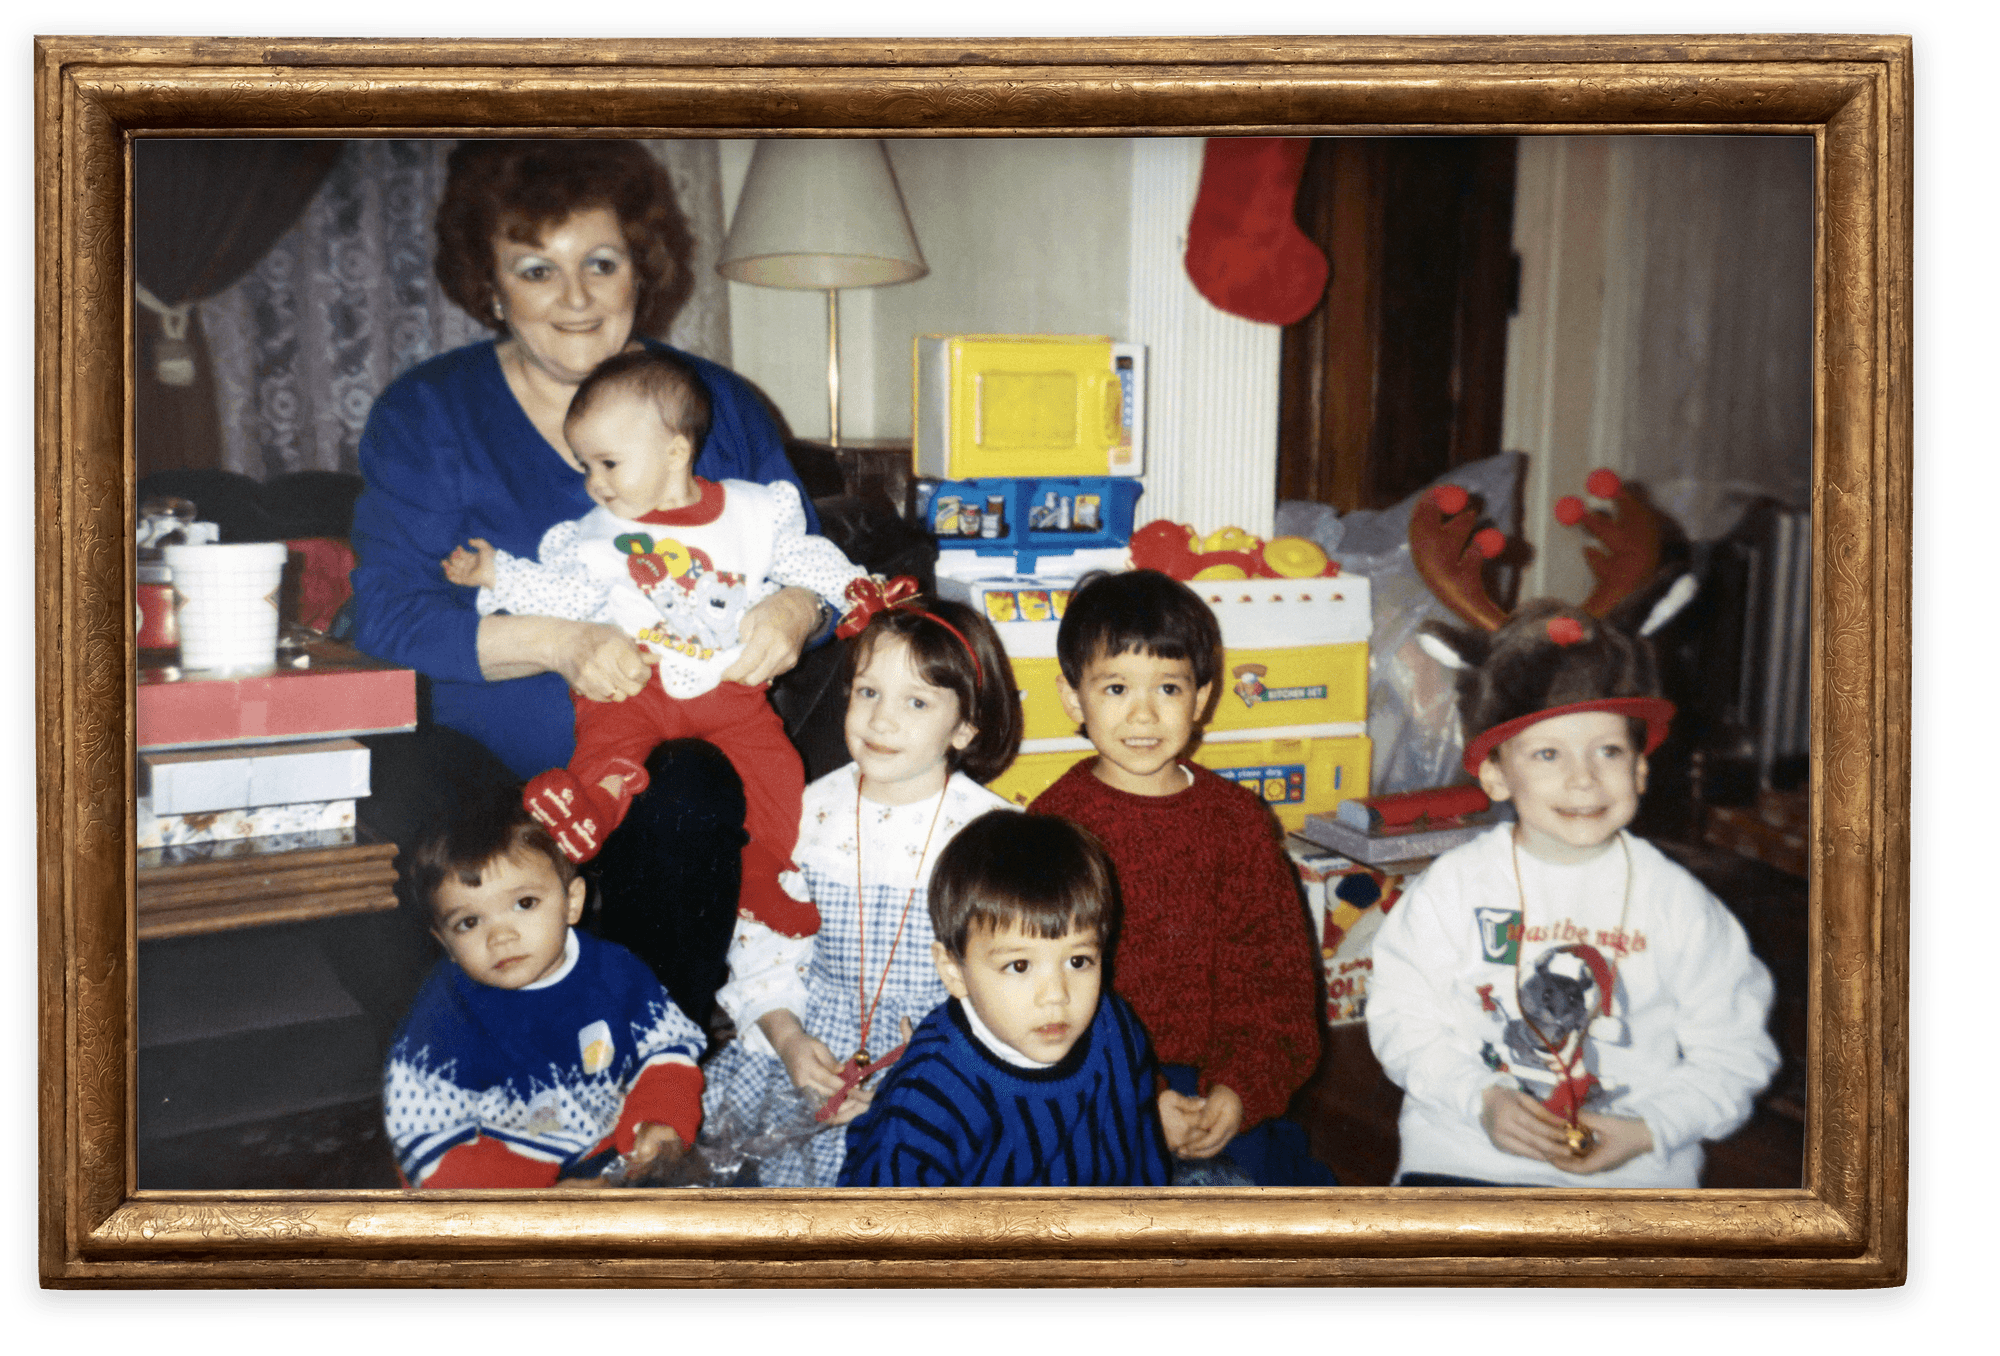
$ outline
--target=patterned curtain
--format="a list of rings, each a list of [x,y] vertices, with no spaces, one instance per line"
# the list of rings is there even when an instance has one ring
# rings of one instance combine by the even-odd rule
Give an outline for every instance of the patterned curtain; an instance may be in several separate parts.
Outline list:
[[[390,381],[415,363],[490,333],[444,297],[433,275],[433,215],[443,187],[451,140],[374,140],[352,144],[297,223],[240,282],[196,307],[213,357],[224,467],[262,480],[297,470],[357,471],[357,442],[373,400]],[[713,270],[722,239],[719,159],[712,141],[656,141],[648,146],[665,165],[696,241],[694,293],[664,338],[681,348],[721,362],[729,358],[727,286]]]

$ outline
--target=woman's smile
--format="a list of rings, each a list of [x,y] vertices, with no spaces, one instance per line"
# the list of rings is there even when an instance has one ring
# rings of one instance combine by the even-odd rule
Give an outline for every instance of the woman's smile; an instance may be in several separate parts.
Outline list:
[[[630,338],[638,290],[630,253],[619,218],[610,208],[580,210],[548,229],[541,239],[530,243],[502,237],[494,242],[497,285],[503,318],[522,361],[560,383],[574,386],[599,363],[623,349]]]

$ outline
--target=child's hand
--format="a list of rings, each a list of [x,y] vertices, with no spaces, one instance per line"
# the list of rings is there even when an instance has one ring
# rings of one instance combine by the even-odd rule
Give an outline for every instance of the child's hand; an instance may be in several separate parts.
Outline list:
[[[875,1089],[869,1085],[872,1079],[866,1079],[853,1085],[841,1106],[825,1123],[833,1127],[843,1126],[857,1118],[871,1105]],[[906,1016],[901,1019],[899,1026],[899,1044],[908,1044],[914,1026],[910,1019]]]
[[[795,1036],[776,1047],[795,1086],[829,1096],[841,1087],[840,1068],[826,1044],[801,1029]]]
[[[1184,1096],[1170,1089],[1162,1089],[1157,1095],[1157,1106],[1165,1138],[1170,1151],[1178,1156],[1185,1156],[1185,1147],[1197,1132],[1196,1123],[1203,1106],[1203,1099]]]
[[[574,692],[593,702],[618,702],[640,693],[651,681],[660,656],[639,646],[624,630],[609,624],[549,619],[555,630],[542,656],[543,667],[559,673]]]
[[[488,540],[472,537],[469,544],[473,548],[470,552],[463,546],[457,547],[443,562],[443,569],[448,581],[456,585],[492,588],[497,584],[496,552]]]
[[[626,1173],[629,1179],[656,1165],[671,1163],[686,1152],[687,1146],[672,1126],[662,1123],[644,1122],[635,1127],[633,1151],[627,1156]]]
[[[1585,1112],[1579,1115],[1579,1122],[1594,1133],[1594,1142],[1588,1154],[1581,1158],[1570,1157],[1566,1151],[1550,1161],[1559,1169],[1580,1175],[1589,1175],[1611,1170],[1653,1149],[1654,1143],[1649,1129],[1642,1119]]]
[[[871,1105],[875,1090],[864,1083],[858,1083],[850,1088],[837,1111],[824,1122],[828,1127],[842,1127],[861,1116]]]
[[[1182,1158],[1197,1159],[1212,1157],[1223,1149],[1241,1128],[1243,1109],[1239,1094],[1225,1084],[1214,1084],[1206,1098],[1193,1099],[1196,1107],[1187,1138],[1177,1152]]]
[[[840,1065],[825,1044],[805,1031],[796,1014],[781,1010],[766,1014],[757,1021],[783,1063],[795,1087],[818,1093],[822,1098],[830,1096],[841,1088]]]
[[[1501,1085],[1493,1085],[1484,1090],[1481,1124],[1495,1146],[1506,1153],[1565,1166],[1584,1160],[1571,1159],[1563,1121],[1526,1093]]]

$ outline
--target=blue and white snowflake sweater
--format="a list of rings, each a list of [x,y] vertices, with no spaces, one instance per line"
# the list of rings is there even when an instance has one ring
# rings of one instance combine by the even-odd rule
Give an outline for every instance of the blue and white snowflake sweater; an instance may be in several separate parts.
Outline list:
[[[706,1047],[702,1032],[681,1012],[649,969],[626,949],[571,930],[563,964],[548,978],[516,991],[478,984],[447,957],[430,974],[393,1041],[385,1071],[384,1104],[389,1138],[406,1181],[426,1188],[552,1185],[562,1173],[611,1146],[629,1154],[637,1125],[664,1122],[692,1145],[699,1127],[702,1077],[695,1063]]]
[[[849,1126],[840,1186],[1146,1186],[1170,1184],[1171,1166],[1155,1100],[1155,1064],[1145,1031],[1127,1004],[1108,990],[1102,996],[1091,1024],[1061,1061],[1047,1067],[1021,1067],[1005,1062],[974,1034],[960,1000],[948,1000],[915,1030],[906,1053],[890,1067],[868,1110]]]

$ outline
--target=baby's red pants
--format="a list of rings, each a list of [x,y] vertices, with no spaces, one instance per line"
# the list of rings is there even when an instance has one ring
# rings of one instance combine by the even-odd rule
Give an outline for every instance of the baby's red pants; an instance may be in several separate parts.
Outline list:
[[[655,677],[640,694],[619,703],[596,702],[571,693],[576,711],[576,749],[567,769],[592,792],[606,775],[629,776],[661,742],[695,737],[712,743],[728,757],[743,782],[749,840],[743,849],[740,911],[784,934],[803,937],[817,931],[818,915],[812,903],[792,899],[777,882],[779,874],[792,868],[804,786],[804,766],[765,695],[767,685],[750,687],[728,681],[691,699],[670,696]],[[622,819],[630,797],[620,798],[611,827]]]

